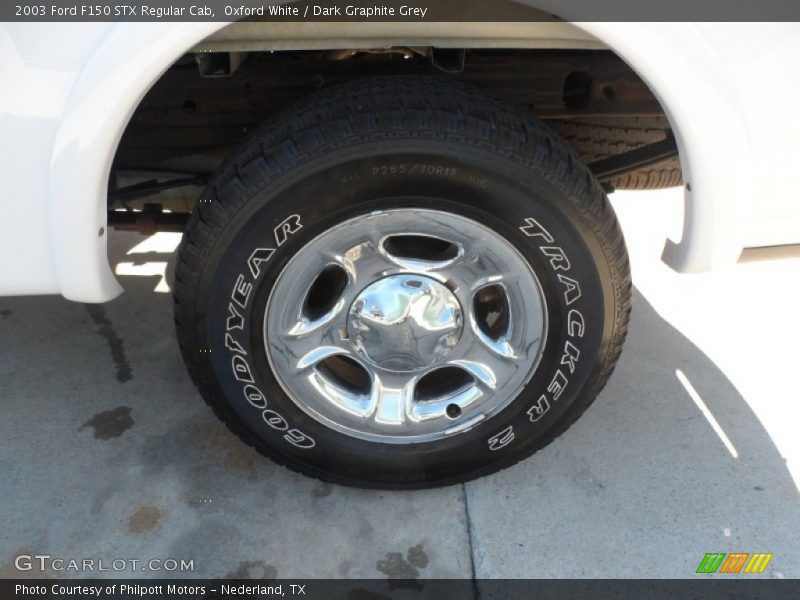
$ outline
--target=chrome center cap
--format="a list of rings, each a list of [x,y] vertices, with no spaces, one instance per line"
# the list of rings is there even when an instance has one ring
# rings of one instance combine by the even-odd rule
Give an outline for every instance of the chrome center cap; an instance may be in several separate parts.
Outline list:
[[[412,274],[399,274],[386,277],[371,284],[362,291],[350,307],[347,322],[347,329],[350,340],[358,354],[374,365],[392,371],[408,372],[422,370],[443,360],[455,346],[461,336],[463,321],[461,306],[453,293],[446,287],[430,277]]]

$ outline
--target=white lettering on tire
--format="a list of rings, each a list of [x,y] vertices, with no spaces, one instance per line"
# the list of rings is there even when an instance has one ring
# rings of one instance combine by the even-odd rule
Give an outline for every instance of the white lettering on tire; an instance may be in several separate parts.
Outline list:
[[[288,217],[276,226],[273,231],[276,248],[255,248],[248,258],[243,271],[236,277],[230,297],[224,337],[225,347],[231,354],[231,367],[234,378],[243,385],[242,392],[249,405],[260,411],[264,423],[274,430],[284,432],[283,439],[299,449],[309,449],[315,446],[315,439],[296,428],[293,428],[284,416],[269,407],[265,394],[256,386],[247,353],[241,343],[237,340],[236,336],[247,332],[244,314],[254,286],[262,273],[262,264],[270,260],[276,249],[285,243],[288,237],[302,228],[300,216],[295,214]]]
[[[553,243],[554,239],[552,235],[542,226],[541,226],[537,220],[529,216],[528,218],[524,219],[525,225],[521,226],[520,229],[527,237],[541,237],[547,243]]]
[[[526,412],[531,423],[535,423],[548,413],[551,407],[561,396],[569,383],[569,376],[575,372],[581,355],[579,348],[574,343],[585,334],[585,319],[580,311],[574,308],[567,313],[567,334],[572,340],[566,340],[559,363],[566,369],[556,368],[546,389],[550,396],[543,394],[529,408]],[[565,305],[570,306],[582,296],[580,282],[565,274],[571,270],[571,263],[562,247],[555,245],[556,240],[552,234],[532,216],[523,219],[523,225],[519,227],[520,231],[528,237],[533,238],[562,286]],[[510,426],[487,439],[489,450],[495,451],[507,446],[514,440],[514,427]]]
[[[546,396],[542,394],[537,402],[532,405],[527,412],[529,416],[531,422],[536,422],[549,410],[550,406]]]
[[[492,452],[498,450],[510,444],[514,439],[514,433],[513,426],[508,426],[508,427],[488,439],[489,448]]]

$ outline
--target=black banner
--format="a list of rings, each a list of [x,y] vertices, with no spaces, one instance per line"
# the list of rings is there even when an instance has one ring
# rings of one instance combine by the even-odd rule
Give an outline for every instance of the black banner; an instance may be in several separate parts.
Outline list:
[[[156,21],[236,21],[244,19],[266,21],[421,22],[530,22],[554,20],[585,21],[800,21],[800,2],[796,0],[505,0],[198,0],[11,0],[4,0],[0,5],[0,21],[48,22],[107,21],[149,22]]]
[[[750,580],[725,576],[699,576],[692,580],[421,580],[417,579],[377,580],[168,580],[164,579],[146,580],[81,579],[69,580],[0,580],[0,597],[5,600],[20,599],[82,600],[91,598],[103,600],[218,600],[283,598],[302,599],[358,600],[409,599],[498,599],[575,600],[587,598],[600,598],[604,600],[643,598],[658,600],[672,598],[706,600],[726,599],[747,600],[793,600],[800,597],[800,580]]]

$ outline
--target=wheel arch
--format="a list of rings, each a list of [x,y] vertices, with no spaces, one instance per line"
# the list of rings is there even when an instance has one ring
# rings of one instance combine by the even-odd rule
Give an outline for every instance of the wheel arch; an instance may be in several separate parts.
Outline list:
[[[602,40],[635,70],[659,100],[671,124],[678,147],[684,182],[684,201],[683,232],[680,241],[666,240],[661,259],[678,272],[700,272],[737,262],[744,245],[744,224],[747,198],[753,197],[752,154],[746,120],[739,93],[729,77],[726,62],[695,23],[575,23],[580,27]],[[724,173],[736,173],[736,177],[719,177]]]
[[[165,70],[189,48],[227,23],[120,23],[111,28],[83,68],[69,96],[54,143],[50,166],[47,224],[56,276],[60,292],[67,299],[86,302],[104,302],[112,299],[124,291],[111,270],[107,254],[107,188],[112,162],[124,130],[140,101]]]

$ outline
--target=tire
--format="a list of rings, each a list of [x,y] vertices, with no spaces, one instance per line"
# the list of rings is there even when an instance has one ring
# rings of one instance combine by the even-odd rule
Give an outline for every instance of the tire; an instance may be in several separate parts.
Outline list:
[[[637,118],[625,126],[601,125],[576,122],[558,121],[551,122],[550,126],[577,152],[583,161],[587,164],[641,147],[665,139],[668,123],[649,123],[643,118]],[[669,188],[682,185],[682,172],[677,158],[671,158],[652,166],[610,179],[606,182],[614,189],[637,190]]]
[[[232,431],[263,454],[289,468],[329,482],[372,488],[426,488],[469,480],[498,470],[525,458],[557,437],[587,409],[611,374],[624,342],[630,308],[630,275],[624,239],[603,190],[574,153],[529,113],[486,96],[469,86],[413,78],[379,78],[330,88],[287,110],[253,132],[212,177],[187,226],[177,259],[174,295],[177,335],[186,366],[203,398]],[[400,298],[410,306],[425,306],[437,325],[423,326],[421,317],[408,317],[401,327],[388,319],[391,298]],[[503,270],[501,284],[468,283],[469,274]],[[371,259],[398,266],[369,279]],[[415,378],[414,388],[381,385],[383,379]],[[347,353],[336,364],[321,356],[339,344]],[[482,354],[478,361],[449,359],[469,355],[470,348]]]

